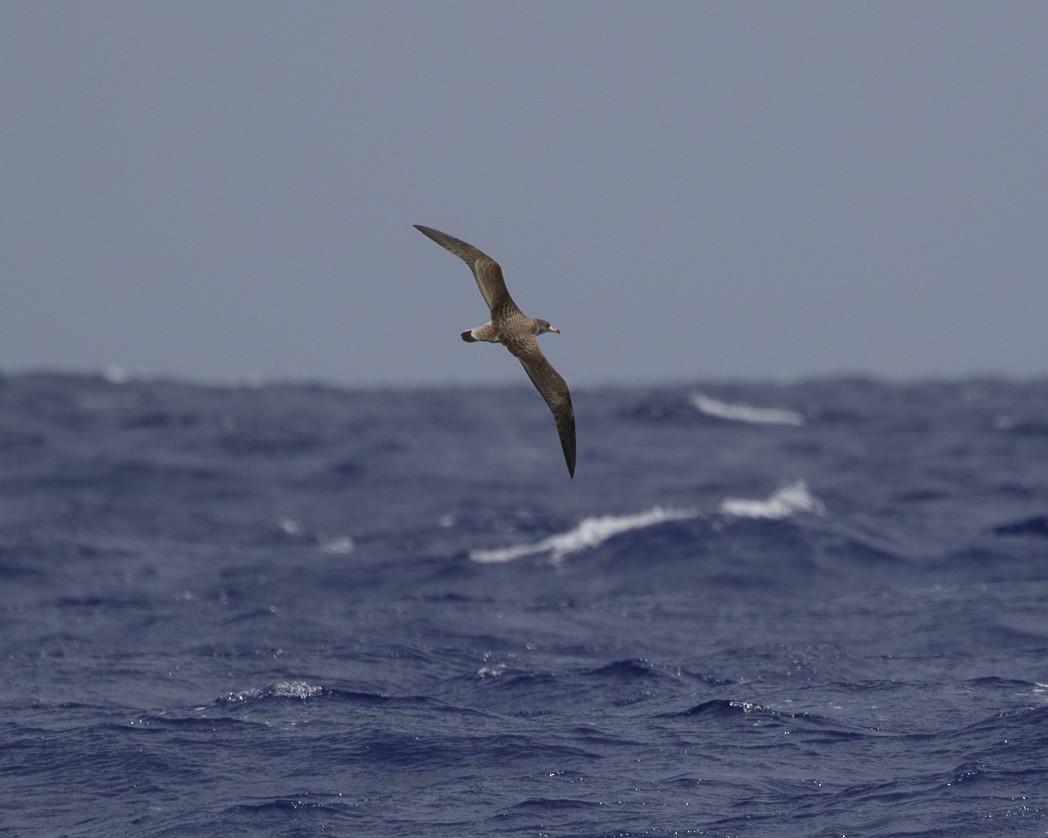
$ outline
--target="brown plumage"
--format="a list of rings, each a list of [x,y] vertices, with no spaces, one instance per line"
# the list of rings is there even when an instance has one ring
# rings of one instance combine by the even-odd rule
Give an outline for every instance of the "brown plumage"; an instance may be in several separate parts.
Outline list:
[[[440,231],[419,225],[414,225],[419,231],[463,260],[471,269],[492,317],[488,323],[462,333],[461,338],[468,342],[484,341],[503,344],[519,361],[553,414],[569,473],[573,477],[576,459],[575,419],[568,386],[544,356],[535,337],[546,332],[559,333],[548,321],[531,318],[522,313],[508,292],[498,263],[471,245]]]

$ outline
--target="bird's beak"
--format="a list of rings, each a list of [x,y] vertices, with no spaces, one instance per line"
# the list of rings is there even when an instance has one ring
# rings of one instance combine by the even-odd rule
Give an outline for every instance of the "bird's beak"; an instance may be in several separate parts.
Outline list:
[[[560,330],[556,327],[550,326],[547,330],[551,333],[560,334]]]

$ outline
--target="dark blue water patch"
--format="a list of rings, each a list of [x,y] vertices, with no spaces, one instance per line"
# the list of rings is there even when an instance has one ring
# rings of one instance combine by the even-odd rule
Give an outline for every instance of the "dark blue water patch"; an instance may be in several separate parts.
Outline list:
[[[346,485],[355,484],[366,476],[367,470],[362,464],[352,459],[344,459],[328,467],[326,471],[326,475],[335,485],[344,484]]]
[[[993,528],[993,534],[1001,536],[1031,536],[1041,538],[1048,538],[1048,516],[1033,516],[1027,518],[998,525]]]
[[[657,679],[659,674],[649,662],[631,659],[627,659],[606,664],[588,674],[601,678],[606,678],[624,683]]]
[[[9,456],[15,455],[24,450],[33,453],[43,448],[47,441],[46,436],[40,432],[20,429],[11,430],[0,426],[0,451]]]
[[[201,424],[201,416],[185,413],[175,413],[157,410],[147,410],[126,416],[120,420],[121,427],[127,429],[158,430],[165,431],[176,428],[181,429],[192,428]]]
[[[310,431],[281,428],[244,428],[224,434],[218,441],[220,448],[234,457],[289,457],[313,451],[323,444],[322,436]]]
[[[996,429],[1004,433],[1023,436],[1048,437],[1048,420],[1044,419],[998,419],[995,425]]]

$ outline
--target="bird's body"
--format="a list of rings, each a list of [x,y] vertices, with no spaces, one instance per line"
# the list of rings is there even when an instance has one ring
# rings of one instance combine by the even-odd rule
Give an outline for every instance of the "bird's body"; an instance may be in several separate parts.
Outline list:
[[[538,391],[549,407],[554,417],[569,473],[573,477],[576,458],[575,419],[569,391],[565,381],[548,362],[537,343],[537,336],[546,332],[559,333],[549,322],[527,316],[517,306],[508,292],[498,263],[476,248],[454,237],[431,228],[415,225],[416,229],[460,258],[469,266],[490,312],[489,322],[460,334],[464,341],[502,343],[520,362]]]

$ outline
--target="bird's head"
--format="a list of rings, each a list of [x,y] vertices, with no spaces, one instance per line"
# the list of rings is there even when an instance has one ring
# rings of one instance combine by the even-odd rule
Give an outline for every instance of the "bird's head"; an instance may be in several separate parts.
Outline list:
[[[538,322],[539,326],[539,330],[538,334],[549,333],[560,334],[560,330],[557,328],[552,326],[548,321],[540,320]]]

